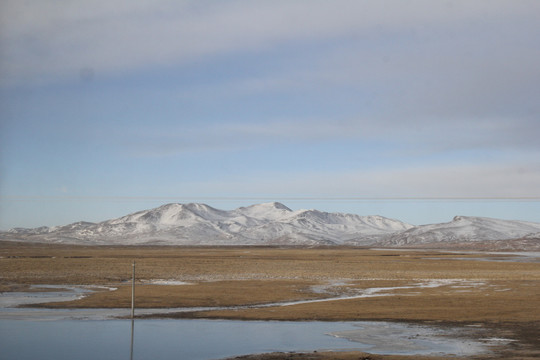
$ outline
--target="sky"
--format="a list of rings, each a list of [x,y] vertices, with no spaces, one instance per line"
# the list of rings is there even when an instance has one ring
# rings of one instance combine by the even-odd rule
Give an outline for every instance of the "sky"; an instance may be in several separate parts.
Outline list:
[[[3,0],[0,4],[0,228],[54,226],[82,220],[97,222],[172,202],[200,202],[225,210],[262,202],[279,201],[293,209],[311,209],[385,216],[416,224],[450,221],[454,215],[482,216],[540,222],[540,1],[534,0],[407,0],[225,0],[88,0]]]

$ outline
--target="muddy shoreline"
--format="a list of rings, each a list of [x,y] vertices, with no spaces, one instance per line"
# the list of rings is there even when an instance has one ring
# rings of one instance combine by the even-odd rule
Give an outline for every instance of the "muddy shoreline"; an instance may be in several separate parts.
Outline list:
[[[474,355],[463,356],[414,355],[383,355],[357,351],[305,352],[279,352],[259,354],[252,354],[227,358],[222,360],[280,360],[284,359],[293,360],[356,360],[360,359],[365,360],[410,360],[414,359],[433,360],[451,359],[455,358],[484,360],[507,359],[532,360],[540,358],[540,329],[537,323],[532,322],[530,323],[512,323],[482,324],[483,328],[482,334],[471,339],[478,340],[486,338],[497,339],[501,339],[501,345],[497,346],[492,346],[489,353]],[[466,324],[458,323],[442,323],[438,322],[436,326],[453,328],[457,326],[467,326]],[[422,322],[421,325],[431,325],[433,322]],[[512,338],[514,341],[505,342],[504,339]],[[399,320],[387,319],[389,321],[402,322]],[[479,325],[475,323],[470,325]]]

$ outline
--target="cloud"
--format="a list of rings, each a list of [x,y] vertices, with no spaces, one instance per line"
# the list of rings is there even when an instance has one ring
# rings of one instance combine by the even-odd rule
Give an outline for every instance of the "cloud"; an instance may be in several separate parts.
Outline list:
[[[2,2],[1,35],[0,39],[3,53],[1,65],[2,78],[10,83],[56,81],[69,78],[84,68],[91,67],[104,74],[123,73],[142,70],[152,66],[168,66],[179,65],[222,54],[250,51],[265,51],[281,44],[302,41],[318,42],[330,39],[354,36],[367,37],[375,33],[415,31],[426,26],[445,32],[462,24],[481,21],[495,27],[502,21],[518,22],[538,20],[540,4],[533,0],[512,1],[449,1],[445,3],[422,0],[409,2],[395,1],[271,1],[266,2],[240,1],[136,1],[108,1],[100,0],[79,2],[32,1],[7,0]]]
[[[451,164],[428,167],[405,167],[389,169],[377,169],[362,171],[295,173],[290,171],[285,174],[268,172],[255,176],[236,178],[232,176],[221,178],[218,185],[210,180],[185,185],[189,192],[195,194],[211,193],[217,188],[228,189],[229,194],[240,194],[247,197],[272,196],[307,198],[313,197],[322,199],[327,198],[420,198],[493,198],[497,199],[540,198],[540,192],[537,185],[540,180],[540,167],[531,168],[528,164],[505,163],[501,164],[477,164],[467,163],[462,165]]]
[[[130,155],[159,157],[200,152],[245,151],[277,144],[293,145],[338,142],[377,143],[379,148],[388,144],[392,151],[419,156],[466,151],[497,151],[493,156],[499,160],[501,151],[528,152],[527,159],[538,153],[540,72],[537,40],[540,35],[540,2],[534,0],[512,1],[458,1],[436,2],[430,0],[402,1],[198,1],[103,1],[71,2],[6,0],[1,4],[0,71],[3,86],[92,79],[95,85],[99,76],[123,76],[161,67],[181,67],[199,62],[203,70],[228,66],[220,61],[230,55],[229,63],[238,63],[239,70],[231,74],[225,69],[205,81],[179,85],[176,90],[186,103],[196,103],[202,108],[211,108],[217,98],[241,110],[232,113],[214,111],[207,122],[189,114],[176,121],[157,120],[155,125],[133,127],[131,122],[102,126],[103,138],[109,139],[109,144],[120,144]],[[264,103],[280,110],[270,114],[253,112],[240,119],[235,118],[254,97],[253,109]],[[246,53],[253,71],[243,73],[242,66]]]
[[[219,119],[211,123],[171,124],[159,127],[153,125],[123,128],[118,126],[115,131],[104,134],[110,143],[119,144],[130,154],[137,157],[168,157],[188,154],[199,153],[211,155],[217,152],[260,151],[270,146],[294,148],[349,143],[359,151],[365,151],[363,146],[371,146],[371,157],[410,159],[438,155],[441,161],[448,161],[444,154],[462,156],[466,154],[471,157],[479,156],[493,160],[507,161],[509,158],[532,159],[540,155],[540,146],[536,135],[540,130],[540,124],[535,120],[499,117],[487,118],[471,118],[467,117],[422,119],[412,118],[369,118],[360,116],[345,119],[327,118],[267,118],[238,121]],[[345,156],[337,146],[334,150],[335,156]],[[317,161],[308,154],[305,159]]]

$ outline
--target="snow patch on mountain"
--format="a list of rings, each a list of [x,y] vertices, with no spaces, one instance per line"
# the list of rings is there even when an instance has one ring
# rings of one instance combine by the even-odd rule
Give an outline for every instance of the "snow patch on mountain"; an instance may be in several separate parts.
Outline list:
[[[459,244],[474,244],[486,248],[493,244],[500,248],[538,248],[540,239],[540,223],[505,220],[480,217],[456,216],[451,222],[416,226],[377,215],[365,216],[343,213],[330,213],[313,209],[293,211],[281,203],[273,202],[242,207],[230,211],[217,209],[204,204],[167,204],[153,209],[136,212],[122,217],[97,223],[81,222],[60,226],[29,229],[16,228],[0,234],[0,240],[28,241],[95,245],[102,244],[132,245],[139,244],[188,245],[298,245],[305,246],[328,245],[382,246],[396,247],[455,246]]]
[[[5,238],[63,243],[108,244],[146,244],[195,245],[265,245],[269,244],[314,245],[342,244],[352,240],[369,243],[373,242],[372,235],[385,235],[413,227],[402,222],[377,216],[362,216],[347,214],[322,212],[317,210],[303,210],[293,211],[281,203],[272,202],[243,207],[230,211],[220,210],[204,204],[168,204],[152,209],[133,213],[119,218],[97,223],[82,222],[52,228],[22,229],[12,229]]]
[[[381,244],[388,245],[398,245],[396,246],[421,244],[471,242],[507,240],[530,236],[540,231],[540,224],[536,223],[512,220],[505,220],[481,217],[459,216],[455,216],[451,222],[418,226],[397,234],[393,234],[385,239]]]

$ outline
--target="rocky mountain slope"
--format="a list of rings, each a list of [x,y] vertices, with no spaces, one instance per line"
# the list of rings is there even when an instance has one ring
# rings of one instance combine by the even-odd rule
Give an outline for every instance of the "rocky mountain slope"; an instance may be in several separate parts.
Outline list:
[[[183,245],[338,245],[405,247],[454,247],[459,244],[475,244],[485,246],[486,242],[496,248],[505,248],[511,242],[532,249],[540,248],[540,223],[492,219],[488,218],[456,216],[451,222],[446,223],[415,226],[400,221],[379,216],[362,216],[351,214],[322,212],[317,210],[303,210],[293,211],[282,204],[274,202],[254,205],[229,211],[221,210],[202,204],[169,204],[99,223],[79,222],[63,226],[26,229],[17,228],[0,234],[0,240],[10,240],[78,244],[112,244],[123,245],[146,244]]]

